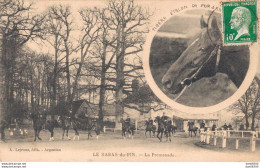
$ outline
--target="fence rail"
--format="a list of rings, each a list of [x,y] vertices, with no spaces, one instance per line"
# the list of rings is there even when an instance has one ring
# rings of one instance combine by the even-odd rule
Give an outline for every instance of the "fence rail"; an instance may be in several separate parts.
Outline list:
[[[260,131],[247,131],[229,130],[221,130],[211,131],[207,130],[205,133],[203,128],[202,130],[201,128],[200,138],[200,142],[203,142],[207,144],[210,144],[210,139],[214,138],[213,139],[213,143],[216,147],[218,138],[220,138],[222,143],[222,148],[226,148],[227,142],[226,144],[227,139],[235,139],[235,144],[236,144],[235,148],[238,149],[239,147],[239,141],[245,139],[249,139],[250,141],[250,149],[253,153],[255,151],[256,147],[256,141],[260,139],[259,137]]]

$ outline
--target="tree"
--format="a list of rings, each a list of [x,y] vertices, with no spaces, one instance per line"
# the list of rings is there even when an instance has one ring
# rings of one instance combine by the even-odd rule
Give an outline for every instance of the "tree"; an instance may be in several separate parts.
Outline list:
[[[251,129],[254,130],[255,124],[255,119],[258,115],[260,110],[260,90],[259,79],[257,78],[255,78],[250,86],[247,90],[245,94],[234,104],[230,107],[230,110],[234,111],[235,114],[241,113],[241,111],[244,115],[245,120],[246,124],[246,129],[248,129],[250,124],[249,122],[251,118]]]
[[[68,48],[68,42],[67,44],[70,29],[69,27],[70,23],[66,20],[64,20],[64,16],[67,20],[67,18],[70,13],[69,9],[68,7],[64,7],[60,5],[61,6],[53,6],[48,9],[47,14],[46,23],[45,21],[46,33],[44,38],[54,49],[54,65],[53,70],[49,77],[48,78],[47,83],[49,93],[51,97],[51,107],[49,108],[53,109],[57,104],[57,94],[58,78],[63,69],[61,66],[61,62],[65,59],[66,59],[66,65],[67,65],[70,53],[68,52],[70,52]],[[67,46],[66,55],[62,57],[62,53],[64,52],[63,46]],[[54,113],[52,110],[52,117],[54,120]],[[67,82],[71,83],[70,82],[70,78],[67,78]],[[66,25],[67,22],[67,26],[65,26],[65,31],[64,28],[64,24]],[[66,69],[70,69],[67,66]],[[62,43],[65,42],[66,44]]]
[[[150,15],[149,11],[141,7],[142,6],[135,5],[134,0],[121,0],[123,1],[110,0],[108,4],[109,18],[106,19],[107,25],[109,29],[114,30],[116,40],[112,46],[114,48],[115,56],[115,69],[116,73],[115,86],[115,101],[117,120],[118,121],[120,120],[124,111],[124,86],[126,86],[126,73],[130,74],[131,70],[126,72],[126,60],[128,56],[132,57],[142,51],[142,46],[144,43],[144,36],[148,31],[146,26],[148,22],[151,15]]]
[[[256,77],[255,80],[253,82],[250,87],[252,88],[252,91],[251,100],[252,98],[251,107],[252,112],[251,116],[252,120],[251,125],[251,130],[254,130],[255,128],[255,119],[258,114],[259,114],[260,110],[260,84],[258,79]]]
[[[1,77],[3,77],[3,83],[1,83],[1,89],[3,92],[1,103],[2,101],[2,114],[1,118],[6,117],[12,108],[12,105],[14,101],[14,84],[13,86],[14,69],[17,59],[19,56],[18,52],[28,41],[38,37],[42,36],[42,22],[44,17],[40,15],[36,15],[32,16],[28,14],[32,7],[32,4],[26,5],[23,0],[16,0],[18,1],[10,0],[5,0],[0,2],[0,14],[1,48]]]

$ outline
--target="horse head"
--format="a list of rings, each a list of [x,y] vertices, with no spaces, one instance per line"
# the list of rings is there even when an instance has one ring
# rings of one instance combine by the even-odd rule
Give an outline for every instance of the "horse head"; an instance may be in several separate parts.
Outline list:
[[[215,16],[213,16],[209,25],[207,25],[202,16],[200,21],[201,25],[201,32],[197,35],[195,37],[192,42],[176,61],[172,64],[168,70],[164,75],[162,79],[162,83],[165,91],[169,92],[172,94],[176,94],[180,93],[185,86],[191,85],[191,83],[196,81],[204,77],[214,76],[216,74],[215,67],[217,60],[218,47],[221,43],[221,33]]]

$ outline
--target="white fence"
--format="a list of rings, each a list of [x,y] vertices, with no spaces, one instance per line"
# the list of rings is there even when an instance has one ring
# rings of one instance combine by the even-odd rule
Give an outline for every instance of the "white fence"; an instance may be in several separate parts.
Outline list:
[[[247,131],[229,130],[223,130],[209,131],[209,128],[208,131],[204,132],[204,129],[201,129],[200,138],[200,142],[203,142],[207,144],[210,144],[210,141],[213,137],[213,142],[214,146],[216,146],[219,139],[221,140],[222,148],[226,148],[227,144],[227,142],[226,144],[227,139],[234,139],[235,141],[235,148],[238,149],[239,147],[239,142],[240,140],[249,139],[250,141],[250,149],[253,153],[255,151],[256,147],[256,141],[259,140],[260,140],[259,135],[260,131]]]

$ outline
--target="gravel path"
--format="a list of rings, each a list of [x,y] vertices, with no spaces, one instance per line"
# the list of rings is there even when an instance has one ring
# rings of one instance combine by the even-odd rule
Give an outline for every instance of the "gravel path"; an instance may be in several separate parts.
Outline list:
[[[70,162],[77,161],[169,161],[178,162],[182,161],[189,162],[196,162],[213,161],[217,162],[230,161],[242,161],[246,162],[253,161],[260,161],[260,145],[258,142],[256,152],[249,152],[249,144],[241,145],[241,149],[236,150],[231,147],[224,149],[210,145],[204,146],[199,143],[199,137],[188,137],[186,133],[176,133],[171,142],[166,142],[165,137],[162,143],[156,138],[145,138],[144,132],[137,132],[133,140],[130,138],[122,139],[120,132],[112,132],[102,133],[97,140],[94,134],[92,138],[88,140],[86,133],[80,131],[80,140],[75,140],[75,141],[66,139],[64,140],[61,139],[61,129],[55,129],[55,141],[49,142],[50,133],[47,131],[42,131],[40,135],[42,141],[33,142],[33,131],[29,130],[28,136],[24,137],[14,138],[7,135],[7,143],[0,143],[0,160],[5,162],[10,161],[14,162],[15,161],[66,161]],[[70,136],[73,137],[74,132],[70,130]]]

